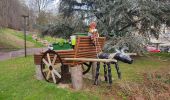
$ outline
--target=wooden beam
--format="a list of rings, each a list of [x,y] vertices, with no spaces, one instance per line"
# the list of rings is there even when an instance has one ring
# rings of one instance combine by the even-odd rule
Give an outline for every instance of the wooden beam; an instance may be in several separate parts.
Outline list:
[[[74,67],[70,67],[71,79],[73,88],[76,90],[81,90],[83,87],[83,76],[82,69],[81,65],[74,65]]]
[[[99,59],[95,58],[97,59],[89,58],[64,58],[62,59],[69,61],[67,60],[74,61],[81,61],[94,62],[117,62],[117,60],[113,59]]]

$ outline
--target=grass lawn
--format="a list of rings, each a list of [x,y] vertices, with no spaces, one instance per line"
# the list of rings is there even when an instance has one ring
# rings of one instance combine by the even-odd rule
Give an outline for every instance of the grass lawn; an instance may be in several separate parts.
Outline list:
[[[34,71],[35,65],[34,67],[32,56],[30,56],[25,59],[26,58],[21,58],[13,59],[5,61],[1,61],[0,64],[0,100],[81,100],[94,100],[98,98],[94,96],[89,93],[79,92],[73,92],[69,90],[57,88],[58,87],[54,84],[50,84],[44,81],[40,81],[36,80],[34,76],[35,74],[35,69]]]
[[[7,28],[0,28],[0,48],[15,49],[25,48],[24,47],[24,33],[21,31],[19,31]],[[27,35],[26,38],[27,42],[27,46],[28,48],[39,47],[43,47],[43,44],[32,39],[32,35],[31,33]],[[46,40],[50,43],[64,42],[65,40],[66,39],[58,38],[54,38],[50,36],[43,36],[45,37],[37,36],[40,38],[44,40]]]
[[[152,54],[142,57],[135,57],[134,59],[134,63],[130,65],[126,64],[120,62],[119,64],[122,75],[122,79],[120,81],[117,77],[116,71],[114,68],[114,66],[112,66],[112,77],[114,78],[113,82],[112,87],[108,87],[108,83],[104,82],[101,82],[98,87],[95,87],[93,86],[91,81],[86,80],[88,85],[87,86],[88,89],[90,89],[90,91],[99,96],[103,99],[112,100],[114,97],[115,99],[116,100],[123,99],[127,100],[136,98],[134,97],[137,96],[142,96],[142,98],[147,99],[151,99],[155,100],[154,95],[155,97],[159,94],[163,96],[164,97],[159,97],[155,99],[161,98],[164,100],[169,100],[170,98],[170,52],[169,54],[165,53],[160,53],[158,54]],[[100,70],[101,76],[105,76],[103,75],[103,68],[101,67],[102,70]]]
[[[132,81],[141,82],[141,81],[143,77],[142,75],[141,77],[141,73],[145,73],[153,71],[162,70],[160,69],[168,68],[168,70],[170,66],[170,62],[167,61],[170,61],[170,52],[169,54],[165,53],[160,53],[158,54],[152,54],[142,57],[136,57],[132,59],[134,59],[134,63],[132,64],[127,64],[119,62],[119,66],[122,74],[122,78],[121,82],[122,80],[125,81]],[[118,79],[117,76],[116,70],[113,68],[114,66],[112,65],[112,74],[116,81]],[[101,74],[105,74],[103,73],[105,72],[101,71]],[[103,69],[103,68],[102,66],[101,69],[102,71]]]
[[[18,31],[11,29],[5,29],[3,30],[7,33],[11,33],[10,34],[15,36],[23,40],[24,40],[24,33],[22,31]],[[29,42],[33,43],[35,47],[42,47],[43,45],[41,43],[37,42],[36,41],[32,39],[32,34],[28,34],[26,37],[27,42]]]
[[[26,58],[18,58],[5,61],[0,61],[0,100],[21,100],[25,99],[32,100],[93,100],[97,99],[106,100],[128,99],[133,96],[137,96],[141,95],[146,99],[152,99],[152,95],[154,96],[156,94],[160,94],[158,91],[153,89],[158,88],[159,91],[163,91],[164,94],[163,97],[167,92],[166,87],[170,87],[170,77],[168,73],[170,73],[170,54],[160,54],[158,55],[150,55],[147,57],[139,57],[135,58],[135,60],[134,64],[130,65],[120,63],[120,67],[122,74],[122,80],[118,80],[117,77],[115,69],[112,66],[112,73],[114,78],[112,87],[108,87],[108,83],[102,82],[100,82],[98,86],[93,86],[93,81],[86,79],[84,79],[85,85],[84,89],[81,91],[76,92],[71,89],[64,89],[58,88],[55,84],[51,84],[44,81],[40,81],[36,80],[34,76],[35,74],[35,67],[33,63],[33,58],[34,57],[30,56]],[[160,75],[155,81],[155,78],[151,77],[151,83],[148,85],[144,83],[145,81],[143,74],[148,73],[155,73],[159,75]],[[147,92],[145,91],[150,91],[154,93],[156,93],[148,96]],[[161,72],[161,74],[157,73]],[[145,93],[146,92],[146,95],[144,95]],[[103,71],[100,72],[103,73]],[[166,76],[163,75],[166,74]],[[150,82],[150,80],[147,81]]]
[[[11,50],[15,50],[19,49],[24,48],[24,36],[23,32],[18,31],[11,29],[5,28],[1,28],[0,31],[0,47],[2,52],[2,48],[4,51],[8,50],[6,51]],[[42,44],[37,42],[34,40],[33,40],[31,35],[27,35],[27,39],[26,37],[27,43],[27,47],[30,48],[36,47],[40,47],[44,46]]]

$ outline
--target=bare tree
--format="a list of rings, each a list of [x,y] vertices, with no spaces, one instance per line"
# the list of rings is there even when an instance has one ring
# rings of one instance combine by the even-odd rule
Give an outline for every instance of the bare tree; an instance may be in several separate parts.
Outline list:
[[[29,7],[29,8],[34,9],[34,12],[35,10],[38,14],[43,11],[44,11],[49,4],[55,0],[30,0],[28,1]]]
[[[22,20],[21,15],[25,13],[27,9],[25,6],[26,5],[20,4],[22,3],[18,0],[0,0],[0,13],[1,11],[0,16],[0,24],[1,22],[0,26],[12,28],[17,29],[21,29],[22,23],[21,24]]]
[[[31,10],[35,12],[33,13],[37,16],[36,20],[37,24],[42,25],[47,22],[48,19],[46,17],[46,10],[47,6],[53,2],[55,0],[29,0],[28,2],[28,6],[30,9]]]

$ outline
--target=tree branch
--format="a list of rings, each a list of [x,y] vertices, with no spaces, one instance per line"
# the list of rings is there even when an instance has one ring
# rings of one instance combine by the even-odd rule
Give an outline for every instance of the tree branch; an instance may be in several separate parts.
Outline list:
[[[128,27],[139,22],[140,21],[144,20],[146,18],[142,18],[138,20],[128,24],[120,29],[119,28],[118,32],[122,31]]]

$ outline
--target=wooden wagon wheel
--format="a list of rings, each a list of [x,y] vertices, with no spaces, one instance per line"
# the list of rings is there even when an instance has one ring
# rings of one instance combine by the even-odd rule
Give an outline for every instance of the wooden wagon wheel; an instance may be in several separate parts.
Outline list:
[[[83,75],[84,75],[89,72],[92,65],[92,62],[89,62],[89,64],[88,63],[83,63],[82,68],[83,69]],[[84,65],[86,65],[84,66]],[[86,66],[86,67],[85,67]]]
[[[62,77],[61,67],[62,67],[63,65],[62,61],[60,57],[56,52],[52,50],[47,50],[49,51],[46,51],[43,55],[41,59],[41,69],[42,75],[43,75],[45,80],[49,82],[58,83],[59,83]]]

